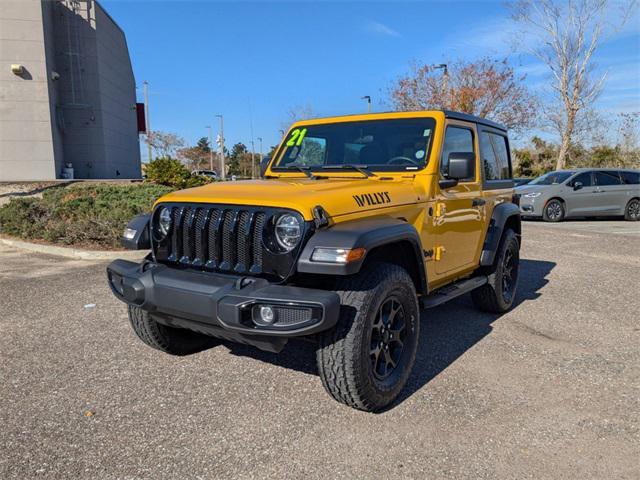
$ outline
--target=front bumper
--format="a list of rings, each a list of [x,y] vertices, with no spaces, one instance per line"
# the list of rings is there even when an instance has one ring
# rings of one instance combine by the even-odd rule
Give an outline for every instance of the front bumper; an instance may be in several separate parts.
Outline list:
[[[544,202],[540,197],[536,197],[532,198],[522,195],[519,200],[521,204],[519,204],[521,216],[526,217],[542,217]]]
[[[320,290],[273,284],[263,279],[241,276],[195,272],[172,268],[146,261],[140,264],[123,260],[115,260],[106,268],[110,287],[117,298],[128,304],[136,306],[153,314],[156,320],[170,326],[190,329],[202,333],[231,340],[255,345],[266,350],[279,351],[290,337],[305,336],[331,328],[337,323],[341,301],[336,293]],[[271,306],[275,313],[275,322],[267,325],[258,315],[259,306]]]

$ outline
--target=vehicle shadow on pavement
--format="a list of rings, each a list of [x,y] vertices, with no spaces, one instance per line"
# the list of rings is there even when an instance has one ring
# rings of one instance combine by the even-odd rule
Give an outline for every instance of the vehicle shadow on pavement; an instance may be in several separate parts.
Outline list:
[[[393,408],[407,399],[448,367],[493,330],[492,323],[499,319],[502,315],[481,312],[475,309],[468,294],[442,306],[429,310],[422,310],[420,338],[416,362],[411,377],[397,400],[389,408]],[[262,351],[252,347],[234,343],[225,343],[231,354],[245,356],[308,374],[317,375],[315,360],[316,343],[303,341],[290,341],[282,352],[275,354]],[[523,302],[536,299],[541,295],[540,291],[548,282],[547,277],[556,264],[552,262],[536,260],[521,260],[521,266],[517,298],[513,308],[517,308]]]
[[[470,295],[466,295],[442,306],[422,312],[422,318],[419,347],[413,373],[403,391],[391,408],[404,401],[434,378],[490,333],[493,329],[492,324],[506,314],[492,314],[479,311],[473,305]],[[537,299],[541,295],[540,290],[548,283],[547,276],[555,266],[554,262],[522,259],[520,263],[520,276],[514,309],[524,302]]]

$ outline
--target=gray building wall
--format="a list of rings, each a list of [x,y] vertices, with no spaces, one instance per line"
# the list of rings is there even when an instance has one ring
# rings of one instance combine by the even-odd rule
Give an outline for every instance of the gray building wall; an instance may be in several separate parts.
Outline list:
[[[55,157],[53,142],[48,73],[43,25],[43,10],[40,0],[23,0],[19,1],[2,1],[0,8],[0,180],[43,180],[56,178]],[[25,66],[25,74],[18,76],[11,72],[11,64],[21,64]]]
[[[7,141],[4,134],[0,135],[0,180],[27,180],[60,178],[64,164],[73,164],[75,178],[139,178],[141,174],[135,103],[136,99],[134,78],[124,34],[98,3],[91,0],[69,0],[53,1],[27,0],[10,4],[27,8],[14,8],[6,15],[5,1],[0,15],[17,34],[24,29],[22,16],[27,12],[34,18],[31,25],[40,35],[33,33],[32,50],[39,46],[40,61],[33,64],[33,68],[37,67],[42,86],[35,98],[31,94],[35,84],[11,73],[4,56],[0,56],[3,65],[2,80],[8,75],[7,85],[23,82],[26,96],[46,105],[41,107],[42,122],[48,124],[48,134],[39,132],[43,145],[42,160],[38,173],[33,168],[28,145],[33,138],[30,133],[31,127],[28,119],[17,127],[14,114],[18,106],[4,102],[5,84],[0,84],[0,118],[3,133],[7,125]],[[22,131],[22,141],[9,142],[11,129]],[[12,48],[2,33],[0,39],[0,53]],[[22,62],[30,71],[32,61],[26,57]],[[44,110],[49,118],[44,120]]]

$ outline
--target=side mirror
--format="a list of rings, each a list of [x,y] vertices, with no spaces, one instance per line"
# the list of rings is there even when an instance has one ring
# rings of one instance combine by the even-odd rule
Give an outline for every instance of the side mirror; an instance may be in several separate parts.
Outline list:
[[[271,158],[269,157],[265,157],[261,160],[260,165],[260,178],[264,178],[267,168],[271,160]]]
[[[573,183],[573,190],[575,191],[579,190],[583,188],[583,186],[582,182],[577,181]]]
[[[448,167],[447,176],[449,179],[460,180],[471,178],[475,176],[475,156],[473,153],[463,152],[450,152],[448,160]]]
[[[460,180],[471,178],[475,177],[475,156],[473,153],[465,152],[450,152],[448,159],[448,166],[446,174],[446,178],[439,181],[440,188],[446,189],[456,186]]]

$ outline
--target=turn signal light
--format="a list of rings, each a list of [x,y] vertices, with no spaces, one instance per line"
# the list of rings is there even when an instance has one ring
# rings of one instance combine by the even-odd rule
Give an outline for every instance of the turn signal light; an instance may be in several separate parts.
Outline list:
[[[346,264],[363,258],[367,250],[363,248],[347,249],[319,247],[315,248],[311,257],[311,261],[329,263]]]

